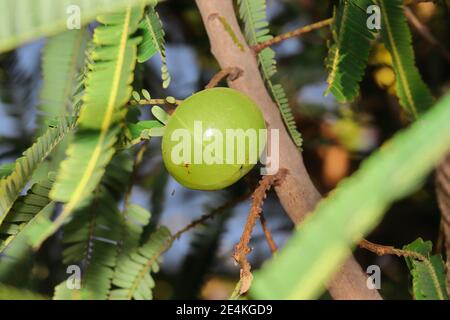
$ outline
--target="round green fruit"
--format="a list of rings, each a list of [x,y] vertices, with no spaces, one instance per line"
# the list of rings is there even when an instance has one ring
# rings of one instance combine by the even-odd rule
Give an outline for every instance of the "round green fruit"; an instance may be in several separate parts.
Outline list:
[[[266,128],[263,116],[256,104],[248,97],[238,91],[228,88],[213,88],[201,91],[184,100],[177,108],[168,121],[162,140],[162,152],[164,164],[171,175],[181,184],[191,189],[208,190],[215,190],[224,188],[236,182],[253,168],[260,156],[266,142]]]

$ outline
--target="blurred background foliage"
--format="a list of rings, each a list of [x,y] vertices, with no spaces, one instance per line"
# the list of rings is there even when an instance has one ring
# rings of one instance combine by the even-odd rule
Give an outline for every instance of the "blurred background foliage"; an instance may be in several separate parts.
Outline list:
[[[327,28],[296,38],[275,45],[279,71],[276,76],[288,93],[289,100],[304,141],[303,151],[306,166],[316,185],[323,194],[327,194],[341,180],[355,171],[362,160],[396,132],[407,125],[407,117],[395,98],[394,77],[389,54],[381,44],[374,46],[362,85],[360,98],[348,105],[338,104],[331,95],[325,96],[327,72],[324,61],[327,54],[327,41],[331,38]],[[250,205],[248,199],[223,212],[208,224],[183,235],[166,254],[161,271],[156,277],[155,298],[201,298],[208,299],[227,298],[238,279],[239,270],[231,256],[234,246],[238,242]],[[172,96],[182,99],[203,88],[219,68],[211,54],[208,39],[194,1],[169,0],[159,3],[158,11],[163,21],[167,40],[167,62],[173,80],[167,91],[161,88],[159,75],[160,63],[158,59],[152,59],[136,69],[135,87],[148,89],[154,97]],[[147,233],[158,223],[163,223],[174,233],[196,218],[254,189],[259,179],[256,170],[228,189],[215,192],[202,192],[185,189],[169,177],[162,164],[159,139],[151,142],[137,176],[132,195],[134,202],[152,211],[152,221]],[[24,45],[14,51],[0,55],[0,164],[11,162],[29,146],[35,136],[36,111],[41,83],[40,56],[45,39]],[[367,239],[373,242],[401,247],[419,237],[433,241],[436,253],[442,249],[442,238],[439,231],[439,210],[435,201],[434,180],[432,175],[420,190],[392,206],[381,223]],[[271,33],[276,35],[331,16],[334,1],[296,0],[268,0],[268,11]],[[53,287],[66,276],[61,261],[60,235],[56,234],[42,248],[29,276],[8,280],[15,285],[19,283],[40,293],[51,296]],[[357,249],[355,255],[364,268],[372,264],[380,265],[382,272],[381,296],[388,299],[410,299],[408,272],[403,260],[394,256],[378,257],[370,252]],[[450,88],[450,62],[411,27],[418,68],[437,98]],[[446,48],[450,48],[448,33],[450,26],[449,1],[441,1],[441,5],[422,3],[411,7],[417,16]],[[264,208],[265,215],[277,245],[281,247],[294,228],[274,196],[270,194]],[[251,262],[255,269],[271,254],[258,224],[252,243]],[[148,110],[143,110],[144,118],[152,118]]]

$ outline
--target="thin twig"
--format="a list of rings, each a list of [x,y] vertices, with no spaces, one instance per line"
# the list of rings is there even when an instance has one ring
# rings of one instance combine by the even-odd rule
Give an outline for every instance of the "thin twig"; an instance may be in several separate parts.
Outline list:
[[[392,246],[386,246],[373,243],[363,239],[359,244],[359,246],[375,253],[380,256],[388,254],[395,255],[401,257],[409,257],[420,261],[424,263],[432,276],[433,281],[435,288],[440,288],[439,281],[435,271],[434,267],[429,259],[425,256],[417,252],[409,250],[399,249]],[[444,295],[439,289],[437,292],[440,300],[444,300]]]
[[[216,87],[220,82],[222,80],[227,77],[229,81],[233,81],[240,77],[242,75],[243,71],[242,69],[235,67],[228,67],[223,69],[214,75],[206,86],[205,88],[207,89]]]
[[[264,49],[288,39],[302,35],[318,29],[322,28],[331,24],[334,18],[329,18],[324,20],[316,22],[312,24],[304,26],[294,30],[277,36],[271,39],[256,45],[252,46],[252,48],[255,53],[259,53]]]
[[[139,168],[141,163],[142,163],[143,157],[148,147],[149,141],[147,140],[142,143],[137,152],[135,157],[131,174],[129,181],[130,181],[127,187],[127,191],[125,192],[124,201],[124,212],[128,208],[131,197],[133,182],[135,179]]]
[[[239,300],[240,296],[241,296],[241,292],[242,282],[243,281],[239,280],[234,289],[232,293],[228,299],[229,300]]]
[[[368,241],[368,240],[363,239],[359,244],[360,247],[368,250],[380,256],[387,255],[387,254],[394,255],[401,257],[409,257],[422,261],[427,261],[427,258],[421,254],[413,251],[398,249],[392,246],[388,246],[376,244]]]
[[[245,227],[239,242],[235,247],[233,257],[237,263],[241,266],[240,275],[241,283],[241,295],[248,291],[252,281],[251,266],[247,259],[247,256],[250,251],[249,244],[254,226],[262,211],[262,205],[266,197],[266,194],[274,184],[278,184],[283,180],[287,173],[287,169],[280,169],[277,175],[265,176],[261,180],[259,185],[253,193],[252,203]]]
[[[208,213],[203,215],[199,218],[195,220],[194,220],[174,234],[173,237],[174,239],[178,239],[181,235],[190,230],[200,225],[204,224],[207,220],[211,219],[217,215],[225,210],[235,206],[237,204],[248,199],[251,195],[251,193],[248,193],[241,196],[231,200],[222,205],[221,206],[214,209]]]
[[[271,251],[273,255],[274,254],[277,252],[277,246],[274,240],[271,232],[270,229],[269,229],[265,218],[263,212],[260,212],[260,220],[264,235]]]
[[[431,32],[428,27],[421,22],[414,13],[409,7],[404,7],[404,11],[405,15],[410,23],[418,32],[423,38],[439,51],[444,58],[448,61],[450,61],[450,53],[445,47]]]

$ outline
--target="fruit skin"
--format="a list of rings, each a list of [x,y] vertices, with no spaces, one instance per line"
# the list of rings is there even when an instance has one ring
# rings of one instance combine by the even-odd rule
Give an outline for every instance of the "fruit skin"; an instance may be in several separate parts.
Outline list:
[[[169,173],[181,184],[188,188],[202,190],[215,190],[222,189],[236,182],[251,170],[255,164],[248,163],[249,152],[248,147],[248,141],[246,141],[245,160],[244,164],[220,164],[193,163],[193,142],[191,150],[192,158],[190,164],[177,164],[172,161],[171,156],[172,148],[180,141],[171,141],[171,136],[175,129],[185,128],[193,135],[194,121],[202,121],[203,133],[211,128],[219,130],[223,135],[224,147],[226,143],[226,129],[255,129],[257,133],[262,129],[266,129],[264,118],[258,107],[250,98],[236,90],[228,88],[214,88],[201,91],[184,100],[177,108],[168,121],[162,140],[162,154],[164,163]],[[202,150],[212,142],[201,140]],[[236,140],[234,143],[236,151]],[[225,146],[223,152],[225,156]]]

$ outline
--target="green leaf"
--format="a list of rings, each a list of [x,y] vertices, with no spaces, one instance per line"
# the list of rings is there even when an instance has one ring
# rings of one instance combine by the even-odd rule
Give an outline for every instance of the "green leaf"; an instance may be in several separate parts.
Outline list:
[[[47,129],[47,131],[28,149],[24,152],[22,157],[16,160],[13,170],[10,175],[3,177],[0,181],[0,226],[14,202],[18,197],[35,170],[42,161],[48,156],[58,143],[62,140],[65,135],[73,129],[75,122],[71,119],[64,119],[59,121],[59,125]]]
[[[154,128],[163,128],[163,126],[159,121],[155,120],[146,120],[142,121],[139,121],[139,122],[135,124],[131,123],[127,124],[128,129],[129,128],[131,135],[131,139],[133,144],[139,143],[142,139],[149,139],[150,137],[149,131],[153,129]]]
[[[366,27],[366,22],[368,18],[366,11],[367,7],[372,4],[372,0],[341,0],[339,6],[335,9],[334,19],[331,27],[333,38],[333,43],[329,50],[329,55],[327,61],[327,66],[329,70],[327,95],[330,90],[336,99],[341,102],[347,102],[352,100],[359,94],[359,84],[361,81],[366,67],[372,42],[375,35],[370,29]]]
[[[123,237],[123,216],[118,209],[120,198],[127,188],[132,170],[132,161],[128,152],[121,152],[116,155],[108,166],[100,186],[96,189],[93,200],[89,206],[78,210],[74,213],[71,220],[64,226],[63,233],[63,262],[67,265],[75,264],[82,266],[80,289],[76,290],[68,289],[65,281],[58,285],[55,290],[54,299],[88,299],[103,300],[108,297],[113,273],[117,261],[118,245]]]
[[[73,218],[64,228],[64,243],[66,247],[64,250],[64,264],[72,264],[76,263],[83,266],[80,289],[69,289],[64,281],[59,285],[55,289],[54,299],[59,300],[63,299],[104,300],[107,298],[111,285],[111,281],[113,274],[113,269],[116,263],[117,253],[117,244],[121,235],[121,215],[114,199],[105,187],[101,186],[96,194],[91,206],[82,209],[74,213]]]
[[[158,53],[162,62],[161,73],[163,84],[163,88],[168,88],[171,79],[168,71],[165,47],[165,40],[164,38],[165,34],[162,23],[155,9],[156,3],[149,6],[143,20],[140,24],[140,29],[143,35],[143,40],[139,47],[138,58],[138,62],[142,63],[148,60],[156,54]]]
[[[81,25],[85,25],[94,20],[97,16],[118,11],[123,10],[128,6],[136,6],[146,3],[154,3],[154,0],[57,0],[0,0],[0,8],[2,8],[0,15],[0,52],[7,51],[12,49],[26,42],[46,36],[51,36],[68,30],[68,23],[76,21],[77,17],[76,9],[79,8],[80,18]]]
[[[131,204],[125,212],[122,224],[122,237],[118,249],[118,255],[116,267],[114,273],[112,282],[120,281],[122,274],[121,270],[126,269],[127,265],[129,262],[129,254],[136,251],[139,246],[143,231],[143,227],[149,223],[151,215],[149,211],[135,204]]]
[[[34,292],[28,290],[17,288],[11,286],[5,285],[0,283],[0,300],[47,300],[48,298],[44,296]]]
[[[293,141],[298,148],[301,149],[302,141],[301,135],[297,130],[295,121],[284,90],[280,84],[274,84],[271,79],[277,70],[276,67],[275,52],[270,48],[266,48],[256,55],[262,75],[273,98],[279,109],[285,125]],[[266,11],[266,0],[238,0],[240,17],[244,22],[244,31],[246,39],[250,45],[254,45],[272,39],[268,26]]]
[[[322,200],[314,211],[276,257],[256,273],[251,292],[253,296],[259,299],[308,299],[316,297],[322,289],[321,285],[327,281],[351,252],[350,248],[366,234],[375,227],[390,204],[415,190],[420,183],[433,168],[436,163],[450,150],[450,93],[427,113],[408,128],[399,133],[366,160],[355,174],[341,183],[326,199]]]
[[[111,291],[110,299],[115,300],[128,300],[132,299],[141,300],[148,300],[152,299],[152,289],[155,284],[153,279],[150,274],[151,272],[155,273],[159,271],[159,263],[161,254],[167,250],[171,245],[173,240],[168,229],[164,227],[161,227],[152,234],[147,242],[137,249],[129,253],[127,258],[117,269],[113,284],[117,287]]]
[[[417,254],[414,256],[408,256],[405,258],[412,277],[413,289],[413,295],[416,300],[448,300],[448,296],[446,286],[445,267],[441,256],[439,255],[430,256],[432,249],[432,245],[431,241],[424,242],[420,237],[413,242],[403,248],[403,249]]]
[[[39,121],[41,126],[49,119],[65,116],[67,113],[72,114],[73,100],[73,95],[78,85],[77,75],[83,68],[86,55],[85,54],[89,37],[88,29],[84,28],[79,30],[72,30],[64,32],[48,39],[42,54],[42,63],[43,85],[40,95],[39,116]]]
[[[8,176],[12,173],[15,167],[15,163],[8,163],[1,166],[0,167],[0,179]]]
[[[53,174],[50,174],[48,178],[41,181],[35,184],[28,190],[27,195],[19,197],[15,202],[9,214],[0,228],[0,282],[18,285],[29,278],[23,275],[31,274],[31,259],[33,256],[31,248],[28,244],[28,237],[34,224],[38,221],[38,217],[42,216],[49,217],[53,213],[54,205],[48,197],[54,178]]]
[[[155,107],[152,107],[151,111],[154,117],[162,123],[165,124],[167,124],[167,122],[170,116],[169,115],[165,110],[158,106],[153,106]]]
[[[414,119],[433,105],[433,98],[427,86],[423,81],[415,64],[414,52],[412,46],[412,37],[403,12],[403,7],[402,0],[373,0],[380,7],[382,19],[382,25],[381,32],[385,46],[391,54],[396,78],[396,90],[400,103]]]
[[[122,107],[129,101],[132,91],[133,71],[135,66],[137,53],[137,45],[141,39],[132,36],[136,31],[143,12],[143,7],[133,8],[129,6],[124,12],[99,16],[98,21],[103,24],[95,29],[93,41],[96,46],[92,53],[92,62],[85,83],[86,87],[78,123],[79,128],[72,143],[67,150],[67,159],[61,164],[55,185],[50,194],[53,200],[65,203],[64,209],[55,221],[42,230],[41,236],[35,239],[34,247],[39,247],[45,239],[55,232],[71,214],[75,210],[89,204],[94,190],[99,183],[107,166],[115,152],[114,146],[118,139],[119,128],[117,124],[125,119],[126,109]]]

